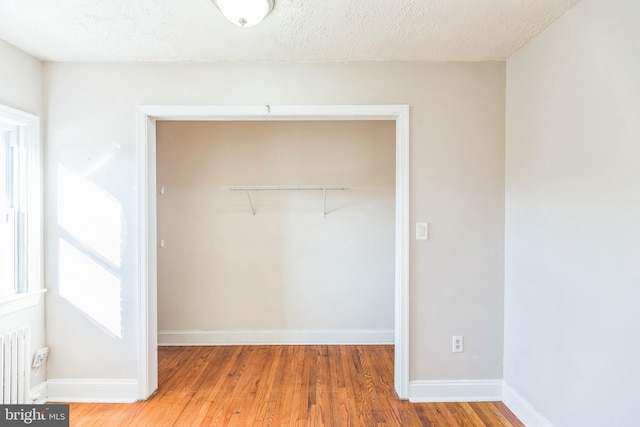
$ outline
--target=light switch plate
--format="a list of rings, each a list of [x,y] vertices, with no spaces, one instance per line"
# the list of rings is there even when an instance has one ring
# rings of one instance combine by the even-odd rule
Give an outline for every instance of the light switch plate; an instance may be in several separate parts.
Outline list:
[[[416,240],[428,240],[429,224],[430,223],[422,222],[417,222],[416,225]]]

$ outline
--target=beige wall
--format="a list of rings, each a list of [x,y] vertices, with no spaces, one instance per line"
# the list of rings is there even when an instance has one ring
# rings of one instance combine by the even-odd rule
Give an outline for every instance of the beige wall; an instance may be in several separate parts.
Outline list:
[[[0,104],[8,106],[38,116],[43,120],[43,64],[38,60],[0,40]],[[4,316],[0,316],[0,331],[7,330],[23,326],[29,326],[31,341],[31,353],[35,353],[36,349],[45,346],[44,299],[39,305]],[[39,371],[31,370],[31,385],[37,385],[46,379],[46,367]]]
[[[158,197],[158,238],[166,242],[158,256],[158,297],[159,331],[195,331],[282,330],[333,331],[338,341],[347,330],[384,331],[393,342],[395,166],[395,122],[306,122],[159,122],[157,128],[157,185],[166,191]],[[327,191],[327,218],[323,216],[323,191],[301,191],[251,192],[257,215],[253,216],[245,192],[220,191],[219,186],[232,185],[275,185],[325,184],[353,186],[349,191]]]
[[[640,408],[636,400],[640,394],[640,336],[638,331],[640,296],[640,102],[640,3],[634,0],[584,0],[508,60],[507,71],[506,264],[505,382],[555,426],[630,426],[638,423]]]
[[[251,63],[191,64],[56,64],[45,65],[48,119],[47,226],[48,280],[52,288],[47,308],[52,353],[50,367],[51,378],[136,378],[136,314],[139,288],[136,269],[138,216],[136,183],[135,106],[143,104],[211,104],[218,105],[313,104],[409,104],[411,108],[411,219],[431,222],[431,240],[411,243],[410,254],[411,329],[410,379],[494,379],[502,377],[504,200],[504,123],[505,67],[504,63],[340,63],[318,64]],[[61,233],[56,217],[59,204],[58,175],[61,166],[73,172],[116,201],[122,209],[120,266],[112,272],[118,283],[121,300],[110,308],[121,319],[122,336],[112,336],[59,296],[59,289],[67,279],[59,275]],[[451,353],[451,335],[465,335],[465,353]],[[86,283],[88,294],[95,284]]]

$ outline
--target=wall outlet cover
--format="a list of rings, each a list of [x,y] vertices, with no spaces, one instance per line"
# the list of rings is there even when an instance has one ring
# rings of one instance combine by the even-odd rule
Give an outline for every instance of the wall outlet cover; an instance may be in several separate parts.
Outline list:
[[[38,368],[45,364],[48,356],[49,348],[47,347],[43,347],[38,350],[35,355],[33,361],[32,367],[34,368]]]

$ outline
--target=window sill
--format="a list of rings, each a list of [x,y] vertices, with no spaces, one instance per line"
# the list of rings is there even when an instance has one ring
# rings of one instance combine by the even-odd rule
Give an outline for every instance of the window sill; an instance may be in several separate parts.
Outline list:
[[[18,294],[3,298],[0,299],[0,317],[37,305],[40,301],[41,296],[46,292],[46,289],[41,289],[36,291]]]

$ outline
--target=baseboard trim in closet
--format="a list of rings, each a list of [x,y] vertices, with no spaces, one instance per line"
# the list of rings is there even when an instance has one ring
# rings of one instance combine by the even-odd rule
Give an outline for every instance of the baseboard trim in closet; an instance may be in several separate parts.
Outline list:
[[[362,345],[373,344],[394,344],[394,330],[382,330],[249,330],[227,331],[159,331],[158,336],[158,345],[163,346],[216,345],[326,345],[334,344],[338,345],[358,344]]]

